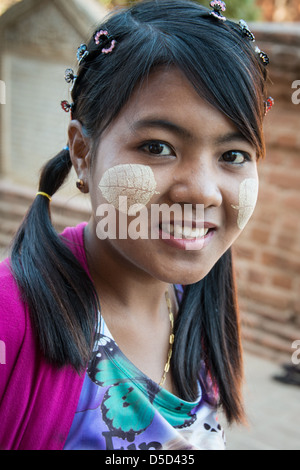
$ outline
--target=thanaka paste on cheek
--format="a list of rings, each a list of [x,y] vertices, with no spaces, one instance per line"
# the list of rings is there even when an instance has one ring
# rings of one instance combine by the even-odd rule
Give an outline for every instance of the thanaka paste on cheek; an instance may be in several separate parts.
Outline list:
[[[257,203],[258,195],[258,183],[257,179],[251,178],[245,180],[240,184],[239,193],[239,206],[231,205],[234,209],[238,210],[238,218],[237,223],[240,230],[244,229],[249,221],[255,209]]]
[[[101,180],[99,186],[103,196],[109,204],[111,204],[118,210],[124,213],[133,214],[142,209],[149,203],[154,195],[160,193],[156,192],[157,184],[153,171],[149,166],[134,164],[125,164],[113,167],[106,171]],[[120,204],[120,197],[127,197],[127,205]]]

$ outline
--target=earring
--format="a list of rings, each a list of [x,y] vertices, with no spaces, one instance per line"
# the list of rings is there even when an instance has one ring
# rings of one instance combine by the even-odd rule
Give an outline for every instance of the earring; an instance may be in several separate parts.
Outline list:
[[[81,191],[83,190],[85,185],[83,180],[79,179],[78,179],[76,183],[77,188]]]

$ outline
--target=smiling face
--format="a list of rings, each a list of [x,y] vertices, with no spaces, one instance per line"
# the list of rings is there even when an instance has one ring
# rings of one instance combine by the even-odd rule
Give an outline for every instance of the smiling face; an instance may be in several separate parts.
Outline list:
[[[106,255],[116,256],[131,269],[136,269],[164,282],[188,284],[194,283],[205,277],[219,259],[238,237],[245,225],[241,205],[241,198],[247,207],[247,220],[254,209],[257,194],[251,197],[251,208],[241,193],[244,180],[252,181],[252,188],[257,188],[258,184],[256,151],[224,115],[201,99],[187,79],[178,69],[159,69],[151,74],[148,80],[137,90],[112,124],[102,134],[92,167],[78,171],[78,176],[88,181],[92,204],[93,215],[88,228],[90,243],[94,250],[105,250]],[[175,204],[192,207],[187,220],[173,220],[179,231],[181,223],[191,223],[187,241],[175,239],[173,225],[168,228],[160,226],[159,239],[98,240],[96,228],[100,218],[96,216],[98,206],[108,202],[107,195],[100,186],[119,171],[123,174],[123,192],[126,196],[126,186],[130,187],[133,203],[139,204],[138,186],[142,183],[134,175],[142,165],[151,177],[152,191],[146,202],[149,212],[153,204],[171,206]],[[204,221],[196,220],[196,205],[204,205]],[[130,182],[124,178],[123,170],[130,167],[133,171]],[[198,222],[204,223],[204,233],[195,229]],[[166,241],[161,234],[167,231],[172,232]],[[194,239],[206,235],[202,241]]]

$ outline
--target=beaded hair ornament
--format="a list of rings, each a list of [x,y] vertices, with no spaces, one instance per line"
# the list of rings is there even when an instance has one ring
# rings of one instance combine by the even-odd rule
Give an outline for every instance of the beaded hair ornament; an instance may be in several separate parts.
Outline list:
[[[226,10],[226,5],[224,1],[218,0],[213,0],[209,3],[212,10],[209,14],[218,20],[225,22],[227,19],[223,14]],[[240,20],[239,25],[243,36],[255,44],[255,37],[244,20]],[[264,66],[268,65],[270,61],[268,56],[265,52],[261,51],[259,47],[255,46],[255,51]],[[274,104],[274,100],[271,96],[264,102],[265,110],[265,116],[271,110]]]
[[[94,39],[95,45],[100,47],[101,54],[108,54],[112,53],[115,48],[117,43],[116,40],[109,35],[108,31],[104,30],[100,30],[95,33]],[[81,44],[77,50],[77,59],[79,67],[85,61],[92,55],[88,50],[87,44]],[[69,68],[65,72],[65,80],[68,84],[72,83],[70,91],[72,91],[76,81],[77,77],[73,69]],[[62,108],[66,113],[72,112],[73,104],[71,104],[65,100],[60,103]]]
[[[111,36],[107,30],[100,29],[94,36],[94,42],[98,48],[94,51],[90,52],[86,44],[81,44],[77,51],[77,55],[78,65],[80,66],[90,58],[100,53],[106,55],[111,53],[115,50],[117,43],[115,39]],[[224,15],[226,8],[225,2],[220,0],[211,0],[210,5],[212,11],[208,13],[209,16],[224,23],[227,19]],[[242,35],[255,44],[255,37],[244,20],[240,20],[239,25]],[[65,79],[67,83],[72,83],[71,90],[74,86],[77,77],[72,69],[68,68],[65,73]],[[255,46],[255,51],[263,65],[267,66],[270,62],[267,54],[260,50],[258,46]],[[264,102],[265,110],[265,115],[271,110],[274,104],[274,98],[270,97]],[[74,105],[65,100],[61,102],[61,106],[64,111],[68,113],[72,111]]]

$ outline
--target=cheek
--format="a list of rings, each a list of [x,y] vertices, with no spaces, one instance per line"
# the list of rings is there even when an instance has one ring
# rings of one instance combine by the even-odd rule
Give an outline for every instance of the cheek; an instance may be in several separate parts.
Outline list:
[[[149,166],[130,164],[126,164],[113,167],[106,171],[99,184],[99,188],[103,196],[108,203],[113,205],[115,209],[130,215],[131,212],[135,213],[137,211],[148,205],[154,195],[160,193],[156,192],[157,184],[153,171]]]
[[[238,211],[237,223],[239,230],[243,230],[246,226],[250,219],[255,209],[257,203],[259,186],[258,179],[250,178],[245,180],[240,184],[239,191],[239,202],[238,206],[232,204],[232,208]]]

